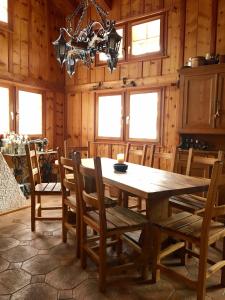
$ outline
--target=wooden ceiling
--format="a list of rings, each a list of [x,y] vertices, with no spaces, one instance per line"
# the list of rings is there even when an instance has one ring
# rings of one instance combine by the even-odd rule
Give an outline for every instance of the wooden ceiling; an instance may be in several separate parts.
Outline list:
[[[64,15],[67,15],[71,13],[75,8],[78,5],[79,1],[80,0],[53,0],[53,4],[60,10],[61,10]],[[104,3],[107,9],[111,10],[112,6],[112,4],[113,0],[102,0]]]

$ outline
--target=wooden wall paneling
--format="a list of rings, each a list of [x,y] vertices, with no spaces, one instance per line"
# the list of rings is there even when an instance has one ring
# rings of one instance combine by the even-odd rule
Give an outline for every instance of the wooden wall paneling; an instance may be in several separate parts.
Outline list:
[[[82,94],[80,93],[69,93],[67,96],[67,132],[68,146],[80,146],[82,141],[81,134],[81,127],[82,107]]]
[[[47,92],[46,95],[46,99],[45,103],[46,107],[45,112],[46,110],[46,137],[48,138],[49,144],[49,148],[53,148],[54,144],[54,102],[55,94],[52,92]]]
[[[181,2],[178,0],[165,0],[165,5],[172,7],[169,11],[168,20],[168,28],[167,32],[168,36],[167,41],[167,53],[169,57],[164,59],[163,58],[162,74],[167,74],[176,73],[177,71],[180,67],[179,62],[180,64],[180,50],[181,52],[180,45],[180,35],[181,33],[179,29],[180,27]]]
[[[91,82],[94,83],[103,82],[105,78],[104,67],[105,66],[100,66],[102,67],[93,67],[90,71]]]
[[[169,148],[173,146],[178,144],[177,126],[178,126],[177,122],[178,116],[178,112],[179,106],[178,108],[179,100],[179,91],[180,90],[175,87],[167,87],[165,90],[164,110],[163,121],[163,141],[162,145],[165,147]]]
[[[162,75],[162,60],[160,59],[156,59],[158,60],[154,60],[144,61],[143,64],[143,77],[147,77],[158,76]]]
[[[112,72],[108,69],[107,65],[104,69],[104,81],[108,82],[109,81],[116,81],[120,79],[120,65],[118,64],[117,68],[111,73]]]
[[[8,57],[9,53],[8,42],[9,33],[7,31],[0,29],[0,43],[1,47],[0,64],[0,71],[8,72]]]
[[[64,105],[65,95],[62,93],[55,93],[54,106],[54,113],[55,121],[54,119],[55,129],[55,136],[54,141],[55,147],[59,147],[63,148],[64,134]]]
[[[218,3],[218,16],[217,31],[216,48],[216,53],[223,54],[225,54],[225,29],[224,31],[225,25],[225,5],[224,0],[219,0]]]
[[[129,17],[131,13],[131,0],[120,0],[120,18],[123,19]],[[116,2],[115,0],[114,2]]]
[[[198,24],[198,17],[199,5],[198,0],[187,0],[186,13],[186,22],[185,41],[185,46],[184,61],[187,61],[189,57],[192,57],[197,55],[197,44]]]
[[[144,1],[140,0],[132,0],[131,3],[131,16],[134,16],[142,14],[144,11]]]
[[[86,92],[82,93],[82,146],[87,146],[89,140],[90,141],[94,141],[94,129],[95,123],[94,118],[94,104],[95,100],[94,93],[92,92]]]
[[[144,12],[146,13],[157,10],[162,9],[164,6],[164,1],[162,0],[147,0],[143,1],[144,3]]]
[[[142,62],[136,62],[132,63],[126,64],[121,65],[120,74],[120,79],[123,79],[125,77],[129,79],[137,78],[137,79],[142,77]]]
[[[197,46],[197,55],[201,56],[205,56],[206,53],[210,53],[211,43],[211,39],[212,27],[211,29],[212,21],[211,23],[212,15],[212,2],[216,0],[199,0],[198,23]]]

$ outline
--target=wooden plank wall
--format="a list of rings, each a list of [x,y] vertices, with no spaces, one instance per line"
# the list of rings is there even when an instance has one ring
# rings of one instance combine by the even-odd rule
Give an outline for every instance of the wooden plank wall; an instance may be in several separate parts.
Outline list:
[[[64,133],[64,124],[65,80],[64,73],[56,61],[53,47],[51,42],[55,40],[59,34],[58,28],[64,24],[64,17],[60,11],[55,8],[51,0],[9,0],[9,17],[10,21],[8,27],[0,26],[0,85],[4,84],[15,89],[18,88],[32,88],[32,90],[38,89],[44,93],[46,117],[44,130],[50,142],[50,147],[63,145]],[[57,119],[57,127],[55,124]]]
[[[163,151],[167,151],[174,145],[179,144],[179,138],[177,132],[177,122],[179,111],[179,89],[176,85],[176,82],[179,78],[177,72],[187,59],[192,56],[201,55],[212,52],[225,54],[225,0],[219,0],[134,0],[114,0],[112,9],[110,12],[110,17],[120,20],[133,16],[137,16],[164,8],[168,10],[168,27],[167,56],[160,59],[150,60],[120,64],[112,75],[108,72],[107,67],[102,66],[98,67],[94,67],[90,70],[83,66],[78,67],[75,77],[69,78],[66,74],[67,114],[67,136],[70,146],[86,145],[88,140],[94,140],[94,109],[95,95],[92,87],[102,81],[105,87],[122,87],[122,77],[134,80],[138,86],[165,86],[163,119],[164,121],[163,128],[162,147]],[[95,13],[92,9],[90,17],[95,18]],[[105,153],[107,156],[107,148],[105,145]]]

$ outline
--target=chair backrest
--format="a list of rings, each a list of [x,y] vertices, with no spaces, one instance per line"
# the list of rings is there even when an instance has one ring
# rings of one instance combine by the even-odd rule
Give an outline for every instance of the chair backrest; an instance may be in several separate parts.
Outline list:
[[[104,186],[102,177],[101,160],[99,157],[93,158],[94,164],[94,169],[85,167],[81,163],[81,157],[79,152],[76,152],[74,156],[75,164],[76,179],[77,185],[81,211],[81,218],[85,215],[88,207],[99,212],[99,221],[100,231],[104,234],[107,228],[106,222],[106,218],[104,198]],[[88,192],[86,188],[85,184],[89,179],[92,183],[95,182],[96,188],[96,196]]]
[[[31,191],[35,191],[35,187],[36,183],[39,184],[41,183],[41,179],[40,170],[38,159],[37,152],[36,144],[26,144],[25,147],[27,162],[29,174],[30,181],[31,187]]]
[[[171,172],[175,172],[176,170],[176,159],[177,149],[174,145],[174,147],[172,147],[170,152],[159,152],[155,153],[154,158],[154,162],[156,159],[157,163],[157,167],[160,169],[162,168],[162,164],[161,161],[163,161],[167,163],[165,164],[170,166],[167,166],[167,170]]]
[[[204,172],[203,178],[204,177],[210,177],[209,170],[210,166],[212,168],[216,161],[222,161],[224,158],[224,152],[222,151],[218,151],[218,154],[216,158],[206,157],[201,156],[196,153],[193,148],[190,148],[188,154],[187,165],[186,170],[186,174],[187,176],[191,176],[191,171],[193,167],[193,166],[197,164],[201,166]],[[207,176],[206,174],[207,171]]]
[[[147,146],[146,144],[142,145],[127,143],[126,149],[125,152],[125,161],[128,162],[140,162],[138,163],[144,166],[146,163],[147,158],[147,154],[148,148],[150,149],[149,156],[149,166],[152,166],[155,146]]]
[[[68,140],[64,140],[64,157],[67,158],[72,158],[74,152],[78,152],[82,153],[82,156],[87,157],[89,157],[89,147],[87,146],[68,146]]]
[[[65,196],[67,195],[67,190],[74,192],[76,192],[76,187],[75,180],[68,180],[66,176],[68,170],[72,173],[75,178],[75,162],[71,159],[61,156],[61,150],[58,148],[57,150],[59,166],[60,178],[61,183],[62,195]]]
[[[206,204],[205,209],[202,226],[201,239],[201,245],[202,247],[207,244],[210,225],[213,218],[225,215],[225,205],[218,205],[217,198],[220,189],[225,187],[225,179],[224,166],[224,162],[218,161],[216,161],[213,166],[212,175],[209,188],[208,190]]]

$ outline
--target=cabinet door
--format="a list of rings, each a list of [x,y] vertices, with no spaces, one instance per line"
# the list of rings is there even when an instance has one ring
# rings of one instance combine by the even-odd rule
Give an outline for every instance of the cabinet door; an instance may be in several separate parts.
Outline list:
[[[215,110],[216,110],[215,116],[216,122],[216,128],[221,129],[225,129],[225,73],[221,73],[219,74],[218,87],[218,96],[216,100],[216,106]]]
[[[183,83],[183,109],[182,124],[182,128],[187,129],[207,129],[215,127],[215,120],[214,116],[215,112],[215,104],[217,93],[217,74],[202,74],[200,75],[185,76]]]

